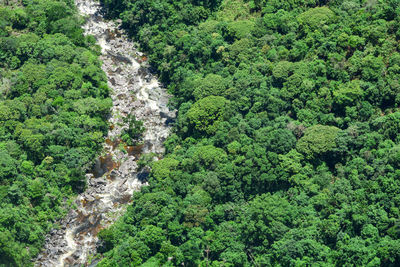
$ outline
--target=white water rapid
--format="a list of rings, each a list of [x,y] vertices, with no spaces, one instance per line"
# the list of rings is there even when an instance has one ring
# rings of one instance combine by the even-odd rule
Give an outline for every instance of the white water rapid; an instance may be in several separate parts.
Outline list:
[[[113,104],[109,121],[110,129],[103,148],[102,156],[98,159],[93,172],[86,175],[88,187],[86,191],[78,196],[75,202],[77,208],[70,211],[66,217],[60,222],[60,229],[53,229],[47,237],[43,251],[36,259],[35,266],[88,266],[88,259],[96,253],[97,235],[100,230],[111,225],[124,211],[129,202],[134,191],[139,190],[142,185],[141,178],[147,174],[143,172],[138,173],[137,166],[138,156],[143,153],[155,153],[159,155],[163,154],[163,143],[169,132],[169,122],[174,119],[176,113],[167,108],[168,96],[157,80],[150,72],[142,54],[136,50],[133,44],[115,22],[104,20],[99,3],[93,0],[75,0],[76,4],[81,14],[87,17],[87,21],[84,27],[85,33],[95,36],[98,43],[102,49],[103,69],[107,75]],[[130,114],[135,115],[137,119],[143,121],[146,130],[143,136],[143,145],[131,147],[124,145],[119,138],[123,129],[127,127],[123,119]]]

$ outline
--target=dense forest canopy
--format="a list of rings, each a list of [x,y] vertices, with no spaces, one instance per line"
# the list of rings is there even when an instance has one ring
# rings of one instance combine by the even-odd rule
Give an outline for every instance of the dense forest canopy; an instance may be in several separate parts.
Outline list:
[[[256,266],[398,266],[400,262],[400,109],[400,46],[400,1],[396,0],[299,0],[293,1],[263,0],[179,1],[161,0],[102,0],[110,18],[122,18],[123,25],[149,56],[150,61],[173,96],[171,105],[179,110],[175,131],[166,142],[166,158],[152,164],[149,186],[134,195],[134,202],[123,217],[111,228],[102,232],[104,258],[99,266]]]
[[[105,75],[101,69],[97,49],[94,45],[94,38],[83,36],[81,27],[82,19],[78,17],[73,0],[26,0],[22,1],[0,1],[0,32],[0,266],[29,266],[34,264],[29,260],[40,251],[45,235],[52,227],[54,222],[64,214],[69,207],[67,200],[85,188],[84,171],[89,167],[100,148],[108,128],[106,117],[112,104],[110,99]]]
[[[102,0],[109,18],[121,18],[123,25],[148,55],[150,62],[172,95],[171,106],[179,111],[174,131],[165,143],[166,154],[162,160],[150,163],[152,169],[147,186],[133,196],[133,204],[116,224],[100,233],[102,258],[100,266],[400,266],[400,0],[293,0],[287,1],[269,0],[191,0]],[[99,151],[108,127],[106,120],[111,104],[105,75],[100,68],[99,53],[93,37],[84,37],[73,0],[8,0],[0,3],[0,266],[29,266],[43,244],[44,236],[69,207],[70,199],[85,188],[84,174]],[[143,131],[142,123],[130,117],[128,130],[122,134],[127,143]],[[143,158],[139,165],[144,166],[151,155]]]

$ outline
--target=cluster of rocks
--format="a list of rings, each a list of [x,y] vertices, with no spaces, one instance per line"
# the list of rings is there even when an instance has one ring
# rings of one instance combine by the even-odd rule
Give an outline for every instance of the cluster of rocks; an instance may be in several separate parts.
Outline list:
[[[160,154],[164,152],[163,143],[168,135],[170,128],[169,124],[175,117],[175,111],[170,111],[167,106],[168,100],[168,95],[151,72],[148,65],[143,59],[143,54],[135,50],[133,44],[124,33],[114,22],[103,20],[99,3],[93,0],[76,0],[77,7],[83,15],[88,16],[88,20],[84,27],[86,34],[94,35],[102,49],[103,70],[107,74],[113,102],[109,120],[111,126],[107,138],[108,142],[104,143],[102,156],[97,161],[94,171],[86,175],[88,187],[86,191],[78,196],[75,201],[76,209],[71,210],[65,218],[59,222],[59,229],[54,229],[47,235],[42,253],[36,258],[36,266],[90,266],[87,262],[89,255],[95,254],[98,241],[97,235],[100,230],[110,225],[122,214],[134,191],[139,190],[143,183],[140,178],[144,176],[146,172],[138,172],[137,161],[140,153],[153,153]],[[143,121],[146,130],[143,136],[143,146],[129,149],[136,153],[130,153],[121,148],[119,139],[123,131],[127,126],[124,120],[129,114],[133,115],[139,120]]]
[[[47,257],[53,257],[54,260],[56,255],[60,255],[65,252],[66,252],[67,242],[68,241],[64,240],[66,226],[61,226],[64,228],[58,230],[54,229],[46,236],[44,249],[46,252],[46,254],[40,254],[37,258],[38,262]]]

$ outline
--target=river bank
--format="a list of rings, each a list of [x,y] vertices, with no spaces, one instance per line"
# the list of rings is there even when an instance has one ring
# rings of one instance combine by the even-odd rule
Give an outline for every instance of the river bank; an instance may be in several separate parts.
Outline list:
[[[167,108],[168,96],[165,90],[151,73],[142,53],[136,50],[133,44],[115,22],[104,20],[99,3],[92,1],[76,0],[76,4],[81,14],[87,17],[87,21],[83,27],[86,34],[94,35],[102,50],[101,60],[104,62],[102,68],[107,75],[113,103],[109,120],[110,129],[104,145],[102,155],[97,159],[93,170],[86,174],[88,188],[77,197],[75,203],[77,208],[70,211],[66,217],[59,223],[60,227],[51,231],[47,237],[43,251],[37,258],[35,266],[72,266],[86,264],[90,256],[95,254],[98,241],[97,235],[100,230],[112,224],[124,211],[134,191],[140,189],[147,174],[143,171],[138,173],[137,161],[142,153],[154,153],[160,155],[164,152],[163,142],[168,135],[170,127],[168,123],[174,119],[175,113]],[[127,146],[120,139],[122,131],[128,127],[124,119],[130,114],[143,122],[146,130],[139,146]]]

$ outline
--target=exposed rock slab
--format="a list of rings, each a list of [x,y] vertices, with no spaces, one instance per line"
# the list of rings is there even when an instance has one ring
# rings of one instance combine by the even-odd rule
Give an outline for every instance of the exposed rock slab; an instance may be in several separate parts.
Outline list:
[[[46,236],[44,248],[41,254],[37,257],[36,266],[76,266],[87,265],[88,256],[95,254],[98,241],[97,235],[100,230],[112,224],[120,214],[122,214],[134,191],[139,189],[143,185],[138,178],[143,177],[144,173],[137,173],[137,160],[140,153],[153,153],[160,154],[164,153],[163,142],[169,134],[168,122],[175,117],[175,112],[167,109],[168,95],[165,90],[151,73],[145,62],[139,63],[137,59],[143,56],[134,46],[124,33],[114,22],[103,20],[100,4],[92,0],[75,0],[76,4],[81,14],[89,18],[84,26],[86,34],[94,35],[102,49],[103,70],[107,74],[109,86],[112,90],[111,94],[113,105],[109,122],[111,126],[103,150],[103,156],[98,159],[94,171],[86,175],[88,187],[86,191],[77,197],[75,203],[78,208],[71,210],[68,214],[60,223],[60,229],[54,229]],[[137,119],[142,120],[146,129],[143,138],[143,146],[128,149],[131,153],[122,151],[120,147],[121,143],[118,139],[126,126],[123,119],[130,114],[135,115]]]

